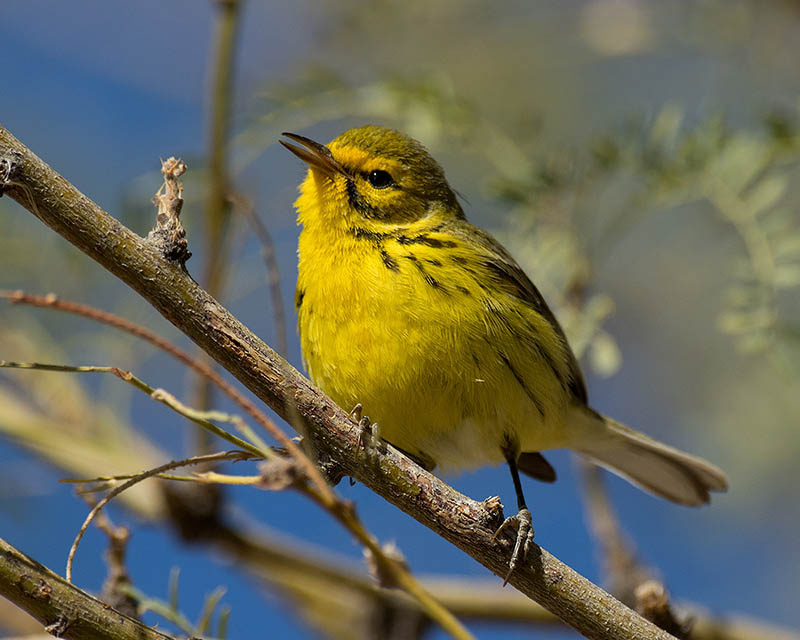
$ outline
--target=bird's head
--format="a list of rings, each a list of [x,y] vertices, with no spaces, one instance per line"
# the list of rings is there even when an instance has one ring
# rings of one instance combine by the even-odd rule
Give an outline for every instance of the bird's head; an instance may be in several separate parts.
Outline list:
[[[441,167],[421,144],[409,136],[391,129],[371,125],[346,131],[326,146],[300,135],[289,133],[282,134],[299,145],[281,141],[283,145],[310,165],[308,175],[300,187],[301,195],[296,203],[300,222],[305,225],[319,218],[329,225],[358,225],[378,229],[407,225],[421,219],[435,216],[463,217],[463,213]]]

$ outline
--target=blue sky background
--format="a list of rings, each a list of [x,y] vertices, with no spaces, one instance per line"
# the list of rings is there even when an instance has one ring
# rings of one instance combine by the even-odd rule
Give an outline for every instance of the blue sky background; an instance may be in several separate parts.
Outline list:
[[[608,2],[510,3],[486,13],[470,2],[448,21],[445,9],[431,18],[386,2],[386,13],[308,0],[289,3],[246,2],[238,57],[235,126],[240,131],[265,107],[256,97],[261,88],[292,81],[310,65],[326,63],[353,83],[372,82],[387,70],[444,74],[458,97],[466,95],[500,123],[513,106],[502,95],[513,86],[516,105],[528,100],[542,122],[539,143],[546,150],[579,143],[640,113],[652,118],[667,102],[680,104],[691,122],[720,111],[740,126],[754,125],[767,109],[794,109],[800,94],[800,77],[792,73],[800,15],[775,2],[749,37],[738,23],[719,26],[737,36],[704,39],[701,17],[674,9],[655,10],[652,3],[623,2],[645,21],[643,40],[618,53],[593,37],[591,8]],[[739,612],[800,628],[798,567],[796,470],[788,466],[779,485],[766,466],[748,470],[748,447],[763,448],[773,435],[774,412],[750,428],[709,425],[728,394],[738,393],[729,380],[759,376],[748,388],[759,394],[768,375],[764,362],[734,352],[729,340],[715,331],[714,313],[725,271],[714,271],[736,246],[713,220],[699,221],[688,209],[632,230],[597,271],[595,285],[615,297],[617,313],[606,326],[620,343],[625,363],[616,377],[589,380],[593,403],[602,411],[718,462],[731,472],[732,490],[702,510],[685,509],[653,498],[612,477],[608,482],[622,521],[646,561],[657,567],[676,599],[701,603],[717,613]],[[112,3],[6,0],[0,8],[0,37],[6,57],[0,91],[0,122],[86,194],[142,235],[150,228],[149,198],[158,186],[158,158],[178,154],[199,170],[205,150],[213,3],[194,0]],[[110,509],[115,521],[134,525],[128,561],[135,586],[151,596],[166,597],[170,567],[181,567],[181,607],[195,620],[205,595],[221,584],[228,589],[224,601],[233,607],[228,637],[316,637],[274,593],[203,547],[187,547],[162,528],[137,525],[124,510]],[[55,471],[15,443],[0,442],[0,536],[58,572],[63,572],[67,551],[87,509]],[[109,276],[7,199],[0,202],[0,233],[11,246],[15,238],[36,239],[39,270],[23,269],[0,254],[0,288],[24,287],[36,293],[54,292],[120,312],[186,345],[176,332]],[[584,521],[576,475],[568,453],[551,455],[561,480],[554,486],[525,483],[540,545],[589,578],[602,581]],[[304,171],[298,161],[273,144],[237,179],[274,234],[287,310],[292,308],[297,230],[291,205]],[[343,483],[338,491],[355,502],[366,524],[381,541],[395,540],[416,573],[487,578],[481,566],[361,486]],[[361,551],[327,515],[297,495],[238,488],[229,491],[231,501],[266,526],[360,563]],[[185,394],[189,383],[178,366],[145,352],[128,361],[108,361],[89,324],[43,312],[32,315],[57,337],[73,364],[112,364],[129,368],[151,384]],[[255,240],[245,240],[234,255],[238,263],[226,303],[249,327],[269,341],[274,336]],[[468,198],[467,216],[488,228],[503,228],[503,210],[479,188],[470,156],[451,146],[435,149],[453,185]],[[190,440],[183,422],[162,408],[118,389],[121,411],[159,446],[179,458]],[[515,502],[507,470],[497,468],[449,478],[459,490],[477,499],[498,493],[507,506]],[[75,583],[99,591],[104,575],[102,534],[90,530],[78,553]],[[197,185],[184,210],[192,252],[189,271],[202,274],[201,187]],[[357,116],[322,122],[299,132],[324,141],[362,121]],[[481,638],[529,637],[530,631],[481,624],[474,629]],[[782,406],[792,387],[770,386],[775,398],[759,396],[752,404]],[[82,381],[96,394],[108,393],[116,384],[96,379]],[[288,360],[301,368],[298,341],[290,329]],[[21,311],[0,305],[0,332]],[[797,439],[774,444],[786,454],[799,451]],[[537,638],[569,638],[574,633],[536,631]],[[303,119],[294,116],[276,127],[294,130]],[[712,3],[703,3],[712,17],[723,13]],[[798,414],[784,412],[782,417],[796,426]],[[519,46],[519,42],[535,43],[535,54]],[[55,374],[12,371],[18,377]]]

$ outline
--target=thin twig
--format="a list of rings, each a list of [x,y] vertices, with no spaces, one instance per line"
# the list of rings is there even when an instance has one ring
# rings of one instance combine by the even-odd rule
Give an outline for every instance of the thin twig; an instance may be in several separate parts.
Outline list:
[[[208,165],[209,183],[206,197],[205,218],[205,261],[204,274],[201,281],[211,295],[218,299],[222,297],[228,269],[228,259],[230,239],[229,227],[231,206],[226,197],[229,188],[228,147],[232,107],[236,44],[239,22],[239,0],[216,0],[216,4],[214,69],[210,97],[210,109],[208,145]],[[193,403],[201,409],[209,409],[212,403],[211,388],[206,379],[201,377],[196,382],[192,397]],[[201,451],[210,445],[201,433],[195,445]],[[209,363],[208,356],[201,352],[199,357]]]
[[[66,568],[66,581],[72,583],[72,570],[75,553],[82,538],[92,521],[102,508],[115,497],[127,489],[141,481],[158,474],[176,468],[215,461],[228,460],[241,456],[241,452],[234,452],[230,451],[192,457],[177,461],[173,461],[152,469],[143,472],[113,489],[92,508],[77,534],[69,551]]]
[[[206,236],[207,262],[203,282],[212,296],[219,297],[223,286],[226,260],[227,228],[230,215],[230,207],[227,196],[229,189],[228,148],[233,96],[233,84],[235,73],[235,62],[236,42],[239,24],[240,4],[238,0],[215,1],[218,10],[215,29],[216,52],[212,86],[210,128],[208,143],[209,173],[209,186],[206,209]]]
[[[150,611],[161,617],[171,623],[190,636],[194,636],[195,627],[191,622],[177,607],[177,603],[163,601],[159,599],[149,596],[145,593],[132,585],[124,589],[125,593],[137,601],[140,615]]]
[[[124,381],[190,420],[207,431],[256,456],[267,458],[271,455],[268,448],[263,449],[248,442],[222,429],[207,419],[208,412],[200,412],[193,410],[179,402],[170,394],[163,390],[154,388],[148,385],[128,371],[108,366],[74,366],[27,362],[10,362],[0,360],[0,368],[8,368],[49,371],[81,373],[106,373],[111,374]],[[210,412],[210,415],[218,419],[227,415],[217,412]]]
[[[199,636],[205,635],[208,631],[213,613],[220,601],[227,591],[225,587],[218,586],[206,597],[202,612],[199,620],[195,627],[194,633]]]
[[[208,472],[200,472],[194,475],[195,479],[200,482],[216,483],[221,484],[242,486],[251,485],[257,485],[262,480],[262,476],[258,475],[252,476],[247,476],[224,474],[218,472],[210,471]]]
[[[58,299],[55,295],[39,296],[26,293],[22,291],[0,291],[0,298],[7,298],[11,303],[26,304],[59,310],[83,316],[122,330],[150,342],[193,370],[209,379],[287,449],[288,453],[298,459],[308,477],[321,492],[327,491],[329,487],[316,466],[290,438],[252,402],[211,367],[186,353],[146,328],[134,324],[116,315],[85,305]]]
[[[108,490],[109,486],[113,486],[113,483],[122,480],[127,480],[136,476],[138,474],[122,474],[110,476],[100,476],[89,478],[60,478],[58,482],[67,484],[86,485],[92,483],[96,483],[96,487],[84,487],[77,492],[82,494]],[[161,479],[178,481],[197,482],[197,477],[162,473],[155,476]],[[104,487],[102,483],[106,483]]]
[[[280,275],[278,262],[276,256],[274,243],[270,231],[255,211],[252,200],[239,193],[230,193],[229,198],[235,207],[244,214],[249,221],[262,246],[262,253],[267,273],[267,280],[272,306],[277,351],[286,358],[288,351],[286,315],[280,283]]]

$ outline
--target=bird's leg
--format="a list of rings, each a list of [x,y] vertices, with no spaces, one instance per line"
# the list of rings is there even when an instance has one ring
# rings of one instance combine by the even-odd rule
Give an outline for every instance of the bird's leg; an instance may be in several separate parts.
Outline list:
[[[520,560],[524,562],[534,537],[534,531],[532,525],[532,516],[526,505],[516,461],[516,456],[507,452],[506,456],[517,496],[518,511],[516,515],[506,518],[493,535],[492,540],[496,539],[500,533],[509,527],[517,528],[517,534],[513,552],[509,565],[509,569],[504,579],[504,587]]]

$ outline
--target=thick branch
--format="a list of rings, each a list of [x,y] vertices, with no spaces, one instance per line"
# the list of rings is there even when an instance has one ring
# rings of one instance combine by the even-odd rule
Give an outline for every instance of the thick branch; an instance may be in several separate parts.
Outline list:
[[[322,462],[335,465],[337,473],[352,476],[483,564],[498,576],[506,574],[511,547],[490,541],[500,519],[497,500],[480,503],[467,498],[390,447],[377,461],[362,451],[357,430],[346,414],[205,292],[178,265],[166,260],[152,244],[133,233],[88,199],[0,126],[0,163],[6,162],[6,192],[48,225],[133,288],[169,320],[290,423],[300,427]],[[514,572],[509,582],[589,638],[623,640],[643,637],[666,640],[669,636],[539,547],[533,548],[525,565]]]
[[[79,640],[173,640],[170,636],[164,635],[113,609],[107,604],[94,598],[65,581],[53,572],[0,539],[0,594],[30,614],[42,623],[50,634],[63,638]]]

